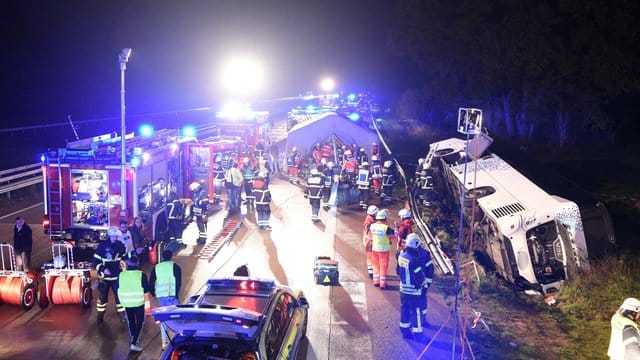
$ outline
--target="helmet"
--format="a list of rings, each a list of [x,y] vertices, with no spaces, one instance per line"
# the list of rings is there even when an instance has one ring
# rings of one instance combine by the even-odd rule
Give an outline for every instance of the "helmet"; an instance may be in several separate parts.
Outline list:
[[[296,152],[298,150],[296,146],[295,145],[292,149],[292,152]]]
[[[249,163],[249,159],[248,157],[244,157],[243,159],[243,163],[247,164]]]
[[[376,220],[386,220],[387,218],[387,212],[384,210],[380,211],[379,210],[376,214]]]
[[[111,237],[112,236],[119,236],[121,235],[120,231],[117,227],[113,226],[107,230],[107,236]]]
[[[365,152],[365,149],[364,148],[360,148],[359,152],[360,151],[361,152]]]
[[[372,216],[377,213],[379,209],[374,205],[370,205],[367,209],[367,214]]]
[[[317,168],[314,168],[310,170],[310,172],[311,176],[315,176],[319,175],[319,170],[318,172]]]
[[[398,216],[402,219],[410,218],[411,217],[411,213],[410,210],[406,209],[401,209],[398,214]]]
[[[406,240],[406,247],[408,248],[417,249],[419,246],[420,248],[420,237],[415,233],[410,233],[412,234],[408,234]]]
[[[327,163],[327,167],[329,168],[333,168],[335,164],[333,163],[335,162],[329,161]]]
[[[59,269],[64,268],[66,264],[66,260],[65,256],[61,255],[58,255],[53,258],[53,262],[54,268]]]
[[[352,155],[352,154],[351,150],[345,150],[344,154],[347,155]]]
[[[365,161],[366,162],[363,162],[360,166],[363,168],[365,168],[369,166],[369,163]]]
[[[626,310],[636,312],[640,312],[640,300],[639,300],[635,298],[626,298],[620,308],[622,310]]]
[[[323,157],[322,159],[321,157],[321,164],[325,165],[327,163],[327,159]]]
[[[421,165],[424,161],[426,159],[422,158],[419,158],[418,161],[418,165]]]
[[[190,184],[189,188],[191,191],[195,191],[198,190],[201,185],[201,184],[197,182],[194,182]]]
[[[375,155],[372,155],[371,160],[373,161],[377,161],[378,159],[379,158]]]
[[[386,168],[390,168],[393,163],[391,160],[388,160],[384,162],[384,167]]]

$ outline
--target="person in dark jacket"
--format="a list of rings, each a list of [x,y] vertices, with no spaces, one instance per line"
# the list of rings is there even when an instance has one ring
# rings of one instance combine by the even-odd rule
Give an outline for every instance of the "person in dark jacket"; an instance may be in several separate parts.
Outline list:
[[[143,221],[141,217],[138,216],[133,219],[133,225],[128,229],[132,239],[134,250],[134,254],[138,257],[140,264],[145,264],[148,260],[147,241],[143,234],[144,234],[144,225]]]
[[[400,312],[400,330],[404,338],[412,339],[414,337],[420,341],[424,340],[422,324],[421,307],[421,297],[423,285],[425,281],[425,274],[423,266],[420,259],[420,238],[415,234],[410,234],[407,238],[405,250],[398,258],[397,271],[400,282],[400,301],[401,305]]]
[[[33,244],[32,231],[30,227],[25,222],[23,218],[17,217],[15,221],[14,232],[14,249],[16,260],[16,270],[29,271],[31,259],[32,245]]]
[[[131,338],[130,351],[139,352],[144,349],[138,346],[138,341],[144,324],[145,314],[145,294],[150,294],[150,286],[146,274],[139,269],[139,260],[134,254],[128,261],[122,272],[118,276],[119,286],[117,291],[118,297],[125,309],[128,326]]]
[[[151,295],[158,299],[158,306],[167,306],[174,305],[179,303],[179,295],[181,287],[181,282],[182,272],[179,265],[172,261],[172,257],[173,253],[169,250],[164,250],[162,254],[162,261],[155,266],[151,273],[150,282]],[[161,322],[161,328],[162,348],[165,350],[169,342],[165,326]]]
[[[110,227],[107,232],[108,239],[99,243],[94,255],[92,266],[96,269],[99,280],[98,290],[99,292],[99,297],[97,301],[97,322],[101,324],[104,320],[104,316],[107,306],[109,289],[113,290],[116,304],[116,309],[121,318],[121,321],[125,322],[124,313],[125,309],[121,304],[118,295],[119,280],[119,275],[121,271],[121,262],[126,256],[126,250],[124,244],[118,240],[120,233],[117,227]]]
[[[271,211],[270,209],[271,195],[266,178],[268,172],[264,171],[259,173],[256,179],[254,180],[253,191],[255,198],[257,217],[257,224],[259,229],[264,230],[272,229],[269,223]]]

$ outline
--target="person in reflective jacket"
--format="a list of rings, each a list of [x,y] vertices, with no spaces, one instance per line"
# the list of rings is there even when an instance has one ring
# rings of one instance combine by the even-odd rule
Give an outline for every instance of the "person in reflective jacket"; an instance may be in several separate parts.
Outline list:
[[[613,360],[617,360],[640,359],[640,333],[638,323],[640,320],[640,300],[633,298],[627,298],[612,317],[611,322],[611,334],[608,352],[608,356]]]
[[[320,221],[319,214],[320,207],[320,203],[322,196],[322,191],[324,186],[321,175],[316,168],[312,168],[310,172],[310,176],[307,180],[307,184],[304,195],[309,200],[311,207],[311,220],[315,223]]]
[[[139,262],[137,256],[133,255],[128,261],[124,269],[119,275],[119,281],[118,296],[125,309],[128,326],[131,339],[130,350],[138,352],[144,350],[138,346],[138,341],[144,324],[145,312],[145,294],[150,294],[150,286],[146,274],[139,269]]]
[[[268,183],[266,179],[268,171],[264,171],[259,173],[257,177],[254,181],[253,191],[255,198],[257,217],[257,224],[259,229],[264,230],[272,229],[269,223],[271,211],[270,212],[271,193],[268,187]]]
[[[120,233],[117,227],[110,227],[107,232],[108,239],[100,242],[94,254],[92,265],[96,269],[99,281],[98,289],[99,295],[97,302],[97,322],[102,323],[105,315],[108,298],[109,289],[113,290],[116,304],[116,310],[124,323],[124,308],[121,304],[118,295],[118,288],[119,284],[118,279],[121,269],[121,261],[125,258],[126,252],[124,244],[118,240]]]
[[[179,297],[181,286],[182,271],[179,265],[172,261],[172,257],[173,253],[169,250],[164,250],[162,254],[162,262],[158,263],[151,272],[150,283],[151,295],[158,299],[158,306],[167,306],[174,305],[179,303]],[[161,322],[161,328],[162,348],[165,349],[169,342],[166,329],[165,324]]]
[[[398,258],[397,271],[400,282],[399,286],[401,307],[400,312],[400,320],[399,327],[404,338],[422,337],[421,295],[423,284],[425,280],[425,273],[420,258],[419,247],[420,249],[420,240],[417,234],[410,234],[407,239],[405,250]]]
[[[371,238],[371,245],[373,265],[373,282],[375,287],[379,287],[382,289],[386,289],[386,284],[390,251],[392,242],[395,238],[395,232],[393,228],[387,224],[388,209],[381,209],[376,214],[376,222],[369,226],[369,235]]]

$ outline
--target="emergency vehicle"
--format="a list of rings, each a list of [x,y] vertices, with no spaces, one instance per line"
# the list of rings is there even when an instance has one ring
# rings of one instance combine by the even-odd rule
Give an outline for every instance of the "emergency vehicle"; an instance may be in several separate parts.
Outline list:
[[[196,140],[192,137],[182,136],[178,130],[162,129],[147,137],[128,134],[125,138],[126,161],[121,165],[121,137],[113,133],[67,143],[66,147],[48,151],[42,158],[44,197],[44,230],[52,240],[67,240],[73,242],[76,259],[82,260],[92,256],[99,240],[104,238],[109,226],[117,226],[124,218],[129,224],[134,217],[141,216],[145,225],[145,237],[155,241],[163,240],[167,230],[166,202],[173,191],[179,196],[184,182],[181,155],[185,144]],[[126,178],[126,186],[121,185],[121,172],[124,167]],[[121,197],[123,187],[126,198]]]

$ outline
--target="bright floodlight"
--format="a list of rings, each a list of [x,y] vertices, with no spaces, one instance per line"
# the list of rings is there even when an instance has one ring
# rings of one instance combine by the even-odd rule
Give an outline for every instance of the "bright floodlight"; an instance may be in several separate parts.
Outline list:
[[[230,61],[223,67],[222,74],[222,81],[223,85],[227,91],[237,94],[249,94],[257,92],[263,87],[264,81],[264,71],[261,65],[249,58],[235,58]]]
[[[152,125],[148,124],[144,124],[139,127],[139,132],[142,137],[149,137],[153,136],[154,132],[154,129]]]
[[[321,81],[320,85],[321,89],[325,92],[330,92],[334,89],[335,85],[335,81],[331,78],[325,78]]]
[[[195,127],[191,126],[186,126],[184,127],[183,127],[181,132],[184,137],[195,137],[196,135],[196,131]]]

